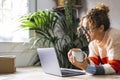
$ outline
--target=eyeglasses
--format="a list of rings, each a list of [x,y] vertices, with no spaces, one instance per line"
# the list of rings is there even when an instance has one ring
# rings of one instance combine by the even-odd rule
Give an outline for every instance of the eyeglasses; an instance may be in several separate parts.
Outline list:
[[[84,30],[86,32],[90,32],[96,28],[98,27],[94,27],[90,29],[91,28],[84,28],[82,25],[81,29],[84,33]]]

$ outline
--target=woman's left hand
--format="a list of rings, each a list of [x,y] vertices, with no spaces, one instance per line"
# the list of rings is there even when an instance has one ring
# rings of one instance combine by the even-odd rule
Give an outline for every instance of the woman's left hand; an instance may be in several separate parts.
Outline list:
[[[68,53],[68,58],[71,63],[75,66],[81,69],[86,70],[86,69],[88,65],[87,58],[85,58],[83,62],[78,62],[74,56],[72,55],[72,51],[77,50],[75,49],[70,49]]]

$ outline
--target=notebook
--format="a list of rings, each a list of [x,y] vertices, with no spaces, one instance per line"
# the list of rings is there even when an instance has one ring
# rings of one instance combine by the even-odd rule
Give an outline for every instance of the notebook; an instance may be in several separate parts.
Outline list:
[[[82,75],[86,73],[80,70],[70,69],[63,68],[65,69],[61,68],[60,68],[57,57],[56,53],[54,48],[38,48],[37,50],[40,60],[41,65],[43,70],[45,73],[54,75],[59,76],[69,76]]]

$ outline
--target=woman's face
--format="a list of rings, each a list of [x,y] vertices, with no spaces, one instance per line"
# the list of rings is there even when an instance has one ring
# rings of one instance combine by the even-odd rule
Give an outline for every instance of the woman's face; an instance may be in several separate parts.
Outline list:
[[[86,17],[85,19],[84,17],[82,25],[83,27],[82,26],[83,34],[85,34],[86,37],[89,42],[93,40],[98,39],[96,38],[100,36],[98,36],[99,34],[99,33],[98,29],[94,26],[90,27],[89,24],[89,22]]]

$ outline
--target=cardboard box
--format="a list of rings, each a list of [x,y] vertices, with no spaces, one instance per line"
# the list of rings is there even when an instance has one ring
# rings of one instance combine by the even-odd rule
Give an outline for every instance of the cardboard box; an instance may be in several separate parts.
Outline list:
[[[6,55],[8,56],[0,56],[0,74],[10,73],[14,73],[16,71],[15,62],[15,56],[10,56]]]

